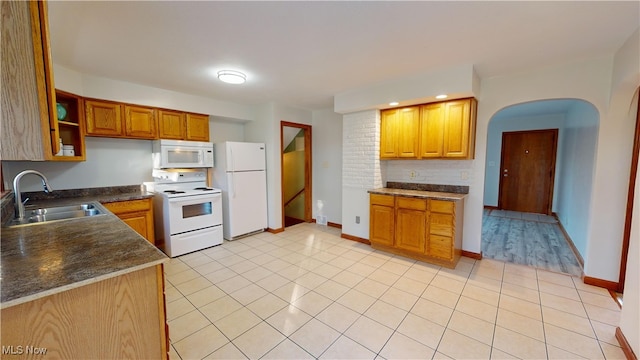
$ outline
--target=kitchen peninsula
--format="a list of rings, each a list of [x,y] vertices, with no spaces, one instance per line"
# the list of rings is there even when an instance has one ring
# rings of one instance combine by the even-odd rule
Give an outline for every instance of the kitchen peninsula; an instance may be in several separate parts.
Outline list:
[[[164,285],[162,265],[168,258],[155,247],[95,200],[94,205],[102,211],[102,215],[31,225],[2,228],[0,277],[1,281],[1,327],[3,358],[25,358],[27,347],[45,350],[46,355],[61,358],[166,358],[168,339],[164,300]],[[91,200],[87,197],[46,200],[47,206],[59,206]],[[14,197],[10,194],[2,199],[3,225],[11,214]],[[108,195],[101,195],[102,202],[108,200]],[[128,197],[117,193],[116,198]]]

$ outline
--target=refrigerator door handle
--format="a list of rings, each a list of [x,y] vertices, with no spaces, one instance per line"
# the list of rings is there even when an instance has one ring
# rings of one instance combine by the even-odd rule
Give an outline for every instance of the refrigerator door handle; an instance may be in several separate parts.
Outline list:
[[[231,176],[232,194],[232,198],[235,198],[236,196],[236,184],[234,180],[234,172],[231,172]]]
[[[235,171],[235,159],[233,155],[233,147],[231,147],[229,148],[230,156],[230,161],[231,171]]]

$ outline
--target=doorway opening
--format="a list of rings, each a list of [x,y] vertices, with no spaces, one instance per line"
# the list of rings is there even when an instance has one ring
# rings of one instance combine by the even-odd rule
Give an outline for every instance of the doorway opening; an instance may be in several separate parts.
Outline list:
[[[311,182],[312,176],[311,151],[311,126],[307,125],[281,121],[281,167],[282,211],[283,217],[282,221],[284,228],[304,222],[310,222],[312,217],[312,191]]]
[[[482,235],[482,256],[572,275],[581,276],[585,264],[581,254],[586,254],[597,140],[599,125],[599,113],[591,103],[576,99],[554,99],[537,101],[510,106],[499,111],[491,119],[488,127]]]

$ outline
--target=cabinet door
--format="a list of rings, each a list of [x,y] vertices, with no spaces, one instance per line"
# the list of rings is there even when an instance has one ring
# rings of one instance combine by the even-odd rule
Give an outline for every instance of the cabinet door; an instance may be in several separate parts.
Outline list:
[[[373,194],[371,195],[370,216],[370,242],[388,246],[393,246],[395,233],[395,211],[393,205],[389,206],[385,204],[393,204],[394,200],[394,196],[377,195]]]
[[[444,126],[443,121],[444,117],[443,104],[441,103],[422,105],[421,108],[420,129],[420,140],[419,153],[421,158],[439,158],[443,156],[443,146]]]
[[[87,135],[96,136],[119,137],[123,136],[122,121],[122,105],[118,103],[94,100],[85,100],[85,107],[86,110],[85,114]]]
[[[205,115],[193,114],[186,114],[186,140],[202,141],[209,142],[209,116]]]
[[[0,26],[2,42],[2,56],[0,96],[2,102],[0,116],[0,132],[2,136],[2,147],[0,147],[0,159],[5,160],[50,160],[58,148],[58,130],[55,115],[55,101],[53,91],[52,67],[49,48],[46,3],[37,1],[32,2],[18,1],[1,1],[0,6]]]
[[[446,102],[444,113],[444,157],[451,158],[467,158],[469,155],[470,125],[471,117],[470,119],[471,99]]]
[[[101,204],[106,208],[117,216],[134,230],[147,239],[150,243],[155,244],[154,223],[153,214],[152,199],[145,199],[126,201],[121,201]]]
[[[423,253],[424,251],[426,231],[426,209],[420,210],[404,208],[398,208],[396,215],[397,228],[396,233],[395,245],[397,248],[414,252]],[[425,200],[421,200],[420,201],[425,202]]]
[[[380,159],[398,158],[399,117],[397,108],[396,109],[388,110],[381,111],[380,147]]]
[[[399,109],[398,118],[398,157],[403,158],[417,158],[419,149],[418,147],[419,141],[420,115],[419,107],[415,106],[401,109]]]
[[[150,226],[148,219],[147,212],[135,212],[131,213],[126,213],[117,216],[122,220],[134,230],[145,238],[153,244],[153,238],[149,238],[152,234],[148,231]]]
[[[132,138],[151,139],[155,139],[158,137],[156,113],[156,109],[138,106],[125,105],[125,136]]]
[[[186,133],[185,114],[181,112],[166,110],[159,110],[158,114],[159,120],[159,137],[162,139],[167,139],[184,140],[186,137]]]

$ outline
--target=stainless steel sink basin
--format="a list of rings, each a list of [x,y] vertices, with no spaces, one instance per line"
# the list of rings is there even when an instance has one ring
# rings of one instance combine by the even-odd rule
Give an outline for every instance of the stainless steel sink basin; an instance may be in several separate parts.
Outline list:
[[[22,219],[14,219],[8,222],[7,226],[12,226],[29,225],[54,221],[95,216],[104,214],[104,212],[91,203],[85,203],[87,204],[82,204],[54,207],[25,209],[25,217]]]

